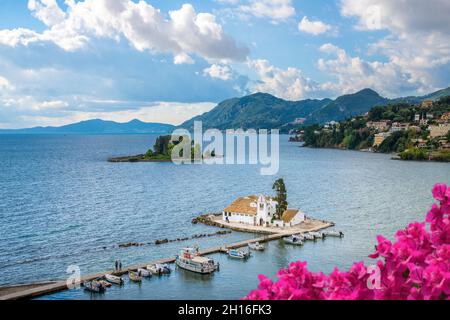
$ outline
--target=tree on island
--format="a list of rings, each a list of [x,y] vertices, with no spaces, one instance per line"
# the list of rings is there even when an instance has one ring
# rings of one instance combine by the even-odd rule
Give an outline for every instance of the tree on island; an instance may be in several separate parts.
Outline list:
[[[279,179],[277,180],[276,180],[273,186],[273,190],[275,190],[277,195],[276,195],[275,199],[278,203],[277,209],[276,210],[276,214],[279,220],[280,219],[281,219],[283,214],[287,209],[288,208],[287,195],[286,187],[283,179]]]
[[[153,148],[154,153],[157,154],[164,155],[168,155],[170,150],[170,146],[171,136],[169,135],[165,136],[160,136],[157,138]]]
[[[149,149],[145,155],[144,159],[161,160],[170,160],[171,154],[173,149],[176,144],[171,142],[171,138],[170,134],[165,136],[159,136],[156,140],[153,149]]]
[[[145,155],[145,158],[150,159],[171,159],[174,147],[182,143],[186,143],[190,145],[191,155],[191,161],[203,159],[202,150],[200,144],[196,143],[187,136],[180,136],[177,141],[173,141],[172,136],[168,135],[166,136],[159,136],[154,144],[153,149],[149,149]],[[207,158],[215,157],[215,150],[208,153]],[[178,156],[183,158],[183,148],[179,152]]]

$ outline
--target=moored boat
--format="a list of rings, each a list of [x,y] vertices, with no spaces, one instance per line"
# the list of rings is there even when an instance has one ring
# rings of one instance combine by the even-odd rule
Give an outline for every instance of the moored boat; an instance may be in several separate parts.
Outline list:
[[[137,273],[138,273],[139,276],[144,277],[151,277],[152,275],[152,274],[149,270],[143,269],[138,269]]]
[[[256,243],[252,243],[248,244],[248,247],[252,250],[259,251],[263,251],[265,250],[265,246],[259,243],[260,242],[254,242]]]
[[[106,274],[105,277],[106,281],[113,284],[122,285],[124,282],[122,278],[120,277],[109,274]]]
[[[98,281],[92,280],[94,281],[87,281],[83,283],[83,285],[86,291],[89,291],[95,293],[101,293],[105,291],[105,287],[103,287]]]
[[[283,239],[285,243],[294,245],[298,245],[300,246],[304,244],[301,237],[294,235]]]
[[[315,239],[322,239],[324,238],[324,234],[319,232],[310,232],[309,234],[315,237]]]
[[[251,253],[250,252],[246,252],[239,250],[235,249],[231,249],[227,251],[229,257],[239,259],[247,259],[250,257]]]
[[[128,276],[129,274],[129,279],[134,282],[140,282],[142,281],[142,277],[141,276],[140,277],[138,273],[133,271],[129,271]]]
[[[105,280],[101,279],[99,280],[97,280],[99,284],[105,288],[105,289],[111,287],[112,285],[112,284]]]
[[[313,235],[309,233],[307,233],[303,235],[305,241],[306,240],[315,241],[316,239],[317,238]]]
[[[159,275],[170,274],[171,272],[170,266],[166,264],[151,264],[153,265],[149,265],[146,267],[148,271],[149,271],[154,275]]]
[[[180,252],[175,261],[176,265],[181,268],[189,271],[201,274],[210,274],[214,272],[219,269],[219,264],[213,260],[205,257],[200,256],[198,253],[198,249],[190,248],[183,248]]]
[[[341,238],[344,237],[344,233],[341,231],[327,231],[323,233],[325,237],[337,237]]]

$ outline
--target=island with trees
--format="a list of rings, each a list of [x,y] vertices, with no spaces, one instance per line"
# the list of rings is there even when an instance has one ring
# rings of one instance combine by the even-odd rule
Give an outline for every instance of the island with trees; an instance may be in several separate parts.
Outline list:
[[[164,135],[157,138],[153,148],[148,150],[145,154],[133,155],[134,156],[115,157],[109,158],[108,161],[116,163],[121,162],[172,162],[172,157],[173,149],[180,143],[189,138],[181,136],[178,141],[172,141],[172,136],[168,135]],[[199,145],[193,141],[190,141],[191,147],[191,162],[198,158],[212,158],[217,157],[214,150],[203,155]],[[180,150],[179,156],[183,158],[183,150]]]

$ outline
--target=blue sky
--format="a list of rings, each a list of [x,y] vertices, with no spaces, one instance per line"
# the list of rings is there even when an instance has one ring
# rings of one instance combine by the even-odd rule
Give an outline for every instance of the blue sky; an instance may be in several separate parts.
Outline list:
[[[444,0],[419,1],[361,0],[232,0],[198,1],[66,0],[0,0],[0,128],[15,128],[39,125],[59,125],[94,118],[108,119],[122,122],[137,118],[145,121],[166,122],[176,124],[209,110],[222,100],[261,91],[291,100],[332,97],[369,87],[388,97],[427,93],[450,86],[449,2]]]

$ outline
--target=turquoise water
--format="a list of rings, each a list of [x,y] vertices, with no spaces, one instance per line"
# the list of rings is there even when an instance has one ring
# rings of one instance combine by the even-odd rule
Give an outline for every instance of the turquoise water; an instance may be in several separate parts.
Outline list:
[[[265,253],[257,253],[247,262],[230,260],[222,255],[212,256],[221,262],[221,271],[211,276],[200,276],[177,270],[170,276],[144,281],[142,285],[128,284],[124,287],[111,289],[104,296],[92,296],[80,290],[68,291],[45,297],[49,299],[221,299],[238,299],[257,285],[257,277],[261,272],[273,278],[278,269],[295,260],[308,261],[312,270],[331,272],[335,266],[347,269],[353,261],[367,260],[366,256],[372,251],[376,235],[383,234],[392,238],[396,230],[415,220],[422,220],[433,201],[430,191],[433,184],[440,181],[450,183],[450,164],[391,161],[388,155],[300,148],[282,136],[280,173],[276,176],[260,176],[258,166],[178,166],[168,163],[111,164],[105,161],[108,157],[141,153],[154,143],[156,136],[0,136],[0,285],[58,279],[65,279],[67,266],[78,265],[84,274],[110,269],[116,259],[121,259],[124,265],[149,261],[174,255],[181,246],[197,244],[204,248],[250,238],[250,234],[238,233],[158,246],[152,245],[133,248],[118,248],[118,243],[135,242],[149,243],[162,238],[183,238],[197,234],[217,232],[216,228],[190,224],[191,219],[206,212],[218,212],[239,196],[258,193],[269,193],[275,178],[284,177],[287,186],[290,205],[301,209],[313,217],[334,221],[346,234],[345,239],[328,239],[324,242],[308,243],[302,248],[289,247],[280,242],[272,242]]]

